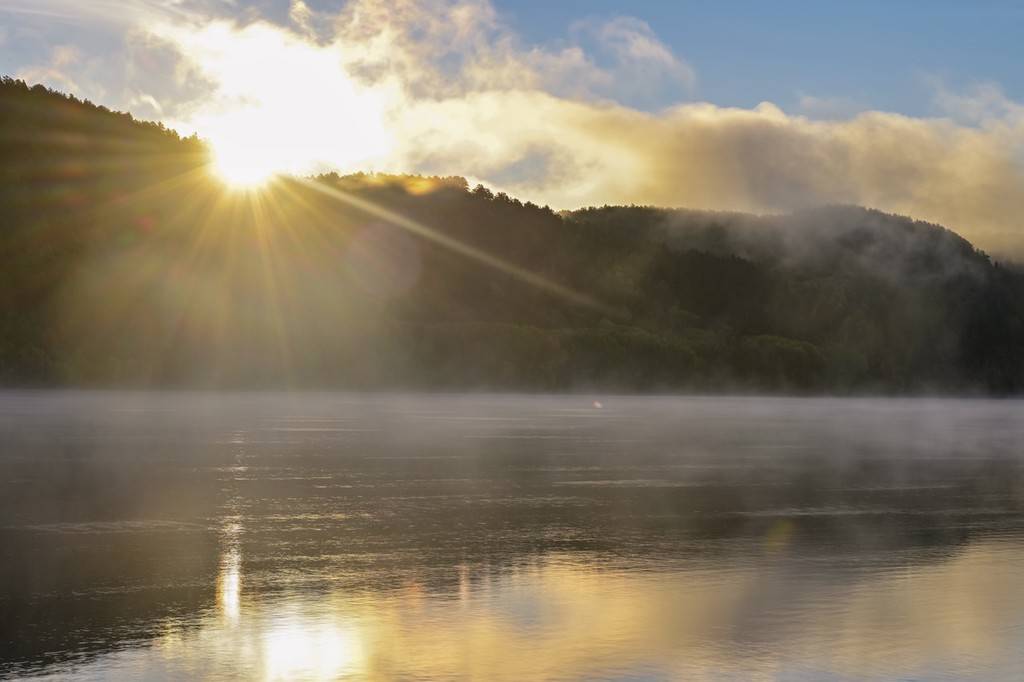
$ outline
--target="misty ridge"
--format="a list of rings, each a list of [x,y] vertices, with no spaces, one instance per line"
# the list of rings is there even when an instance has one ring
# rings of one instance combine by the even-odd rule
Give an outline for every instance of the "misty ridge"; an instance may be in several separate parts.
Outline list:
[[[559,212],[450,177],[328,174],[309,179],[282,177],[256,192],[232,191],[210,178],[210,153],[200,140],[9,78],[0,87],[0,382],[9,385],[249,387],[455,388],[549,390],[1014,393],[1024,385],[1024,270],[992,259],[944,227],[854,206],[820,207],[781,216],[616,206]]]

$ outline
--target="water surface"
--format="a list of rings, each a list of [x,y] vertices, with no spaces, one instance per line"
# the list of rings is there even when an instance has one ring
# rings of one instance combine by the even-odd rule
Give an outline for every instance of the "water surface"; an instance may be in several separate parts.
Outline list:
[[[167,679],[786,679],[1024,679],[1024,403],[1006,401],[386,395],[12,392],[0,395],[0,677]]]

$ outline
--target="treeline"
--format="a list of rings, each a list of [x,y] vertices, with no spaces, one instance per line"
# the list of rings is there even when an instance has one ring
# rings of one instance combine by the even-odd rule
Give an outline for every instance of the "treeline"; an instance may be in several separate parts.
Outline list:
[[[6,78],[0,85],[0,380],[7,385],[243,386],[679,390],[1019,392],[1024,383],[1024,274],[993,262],[960,237],[940,227],[855,207],[830,207],[780,217],[616,206],[561,213],[451,178],[361,175],[279,180],[257,192],[237,192],[218,183],[208,171],[209,155],[201,141],[43,89]]]

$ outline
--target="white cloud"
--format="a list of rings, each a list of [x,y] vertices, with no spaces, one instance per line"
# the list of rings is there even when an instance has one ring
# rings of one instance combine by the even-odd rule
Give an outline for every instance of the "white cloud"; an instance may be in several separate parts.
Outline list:
[[[53,86],[72,91],[79,91],[79,86],[70,72],[81,60],[81,52],[73,45],[59,45],[52,48],[50,52],[49,60],[46,64],[34,67],[28,67],[18,72],[16,76],[28,82],[44,82]]]
[[[849,118],[866,110],[855,98],[843,96],[818,96],[801,92],[798,94],[797,107],[800,113],[815,119],[842,119]]]
[[[956,92],[949,89],[940,81],[932,81],[936,103],[941,110],[957,120],[973,124],[984,125],[1013,123],[1020,124],[1024,123],[1024,105],[1009,99],[998,84],[987,82],[976,84],[965,92]]]

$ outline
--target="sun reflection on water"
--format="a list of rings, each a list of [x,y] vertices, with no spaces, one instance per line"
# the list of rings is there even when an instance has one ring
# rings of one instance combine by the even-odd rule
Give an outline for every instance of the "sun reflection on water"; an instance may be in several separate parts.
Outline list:
[[[363,657],[362,643],[357,630],[337,622],[309,619],[299,615],[282,619],[269,626],[262,637],[263,657],[263,678],[267,680],[294,680],[298,679],[331,680],[356,673],[360,670]]]
[[[1024,550],[1011,543],[989,543],[967,548],[964,553],[906,570],[875,570],[859,574],[845,566],[820,564],[810,573],[801,561],[787,563],[784,550],[766,547],[763,559],[725,571],[718,567],[632,571],[559,556],[507,567],[458,565],[444,581],[407,581],[390,589],[318,587],[268,595],[240,587],[246,580],[238,553],[225,552],[218,581],[218,615],[202,618],[197,629],[170,629],[151,646],[128,650],[95,662],[96,672],[121,670],[136,678],[216,677],[225,670],[234,678],[272,680],[392,679],[397,678],[514,680],[635,675],[657,679],[778,679],[815,671],[826,677],[863,678],[926,677],[940,665],[969,679],[979,660],[999,671],[1001,652],[1013,652],[1023,626],[1024,596],[1015,588]],[[1011,607],[993,608],[996,600]]]
[[[235,549],[226,553],[222,560],[220,572],[218,579],[217,601],[220,612],[230,621],[237,621],[239,616],[241,580],[240,576],[241,564],[241,558],[239,550]]]
[[[241,563],[242,559],[240,545],[242,526],[238,521],[227,520],[222,528],[221,535],[223,545],[217,582],[217,608],[224,618],[230,622],[237,622],[240,612],[241,574]]]

